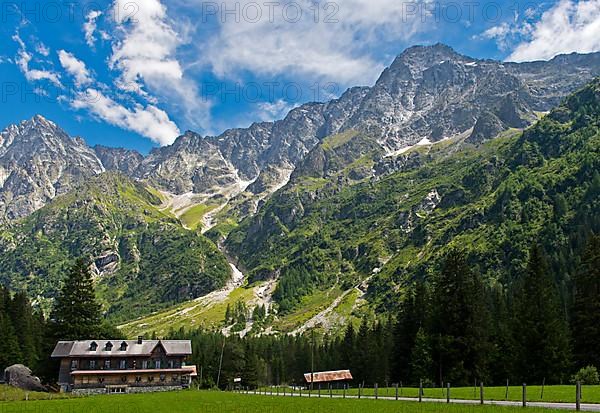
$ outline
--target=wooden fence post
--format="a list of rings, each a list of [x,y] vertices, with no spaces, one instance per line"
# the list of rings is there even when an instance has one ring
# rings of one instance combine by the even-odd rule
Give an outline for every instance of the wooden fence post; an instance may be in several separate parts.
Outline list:
[[[544,376],[541,390],[541,394],[540,399],[543,400],[544,396],[545,382],[545,378]]]
[[[345,400],[346,396],[346,389],[347,385],[345,382],[343,385],[343,397]]]
[[[321,385],[319,382],[318,389],[318,396],[320,399],[321,395]]]
[[[579,381],[577,381],[576,386],[576,411],[580,411],[581,409],[581,382]]]
[[[331,399],[333,397],[332,390],[332,385],[330,382],[329,387],[329,393]]]
[[[447,389],[446,394],[447,403],[450,403],[450,392],[451,386],[449,382],[448,381],[446,385]]]
[[[484,405],[484,386],[483,382],[480,382],[480,404]]]
[[[423,381],[421,378],[419,385],[419,402],[422,402],[423,390]]]
[[[361,385],[359,382],[358,389],[358,399],[362,398],[361,397]]]
[[[378,398],[378,385],[376,382],[374,385],[374,394],[376,401]]]
[[[523,407],[527,407],[527,387],[526,383],[523,383],[522,398],[523,399],[522,402]]]
[[[399,392],[397,391],[399,391],[398,387],[398,383],[396,383],[395,386],[395,400],[398,400],[399,396]]]
[[[508,400],[509,392],[509,379],[507,379],[506,384],[505,398],[506,402]]]

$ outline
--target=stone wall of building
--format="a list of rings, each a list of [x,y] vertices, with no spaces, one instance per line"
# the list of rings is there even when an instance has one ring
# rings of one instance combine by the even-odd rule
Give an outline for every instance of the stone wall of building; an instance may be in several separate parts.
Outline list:
[[[182,386],[141,386],[137,387],[126,387],[126,393],[139,393],[162,392],[182,390]],[[97,388],[91,388],[73,389],[71,394],[78,395],[92,395],[107,394],[107,389],[103,387]]]

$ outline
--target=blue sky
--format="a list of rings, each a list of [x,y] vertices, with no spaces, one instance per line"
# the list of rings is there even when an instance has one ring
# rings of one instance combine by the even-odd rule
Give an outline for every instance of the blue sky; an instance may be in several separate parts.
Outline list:
[[[3,1],[1,12],[0,75],[2,79],[0,122],[1,128],[39,113],[56,122],[71,134],[83,137],[88,143],[133,148],[145,153],[154,147],[171,144],[178,135],[189,129],[204,134],[217,134],[230,127],[246,127],[253,122],[280,119],[295,105],[314,100],[326,100],[338,96],[349,86],[373,84],[383,69],[405,48],[415,44],[446,43],[460,52],[474,57],[518,61],[548,59],[560,53],[600,51],[600,0],[554,0],[545,2],[507,1],[459,1],[341,0],[333,2],[302,0],[269,1],[222,0],[217,2],[190,0],[125,0],[103,1],[47,0]]]

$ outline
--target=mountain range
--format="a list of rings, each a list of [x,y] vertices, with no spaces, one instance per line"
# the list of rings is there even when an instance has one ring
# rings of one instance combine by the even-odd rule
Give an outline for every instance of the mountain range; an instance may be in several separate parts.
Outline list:
[[[255,123],[246,129],[231,129],[218,136],[201,136],[189,130],[172,145],[155,149],[145,157],[133,150],[86,145],[83,139],[68,136],[59,126],[41,116],[8,127],[0,133],[0,240],[0,281],[14,289],[26,289],[41,303],[51,303],[65,264],[77,255],[89,255],[98,278],[98,290],[108,313],[121,321],[189,300],[226,286],[232,271],[225,258],[245,270],[249,283],[274,283],[268,302],[283,316],[307,306],[307,299],[327,288],[340,292],[326,298],[329,304],[352,291],[364,292],[370,307],[385,310],[408,278],[427,273],[447,244],[460,241],[483,250],[471,257],[489,279],[506,280],[508,263],[519,260],[532,236],[544,230],[542,209],[559,202],[557,193],[569,199],[566,224],[581,224],[582,188],[593,182],[565,172],[561,179],[571,178],[568,188],[553,187],[536,175],[551,173],[540,168],[556,159],[559,166],[570,156],[578,165],[585,161],[582,146],[556,156],[548,142],[536,142],[558,123],[567,124],[575,115],[560,104],[565,98],[600,76],[600,53],[563,55],[548,61],[516,64],[469,58],[441,44],[408,48],[384,71],[373,87],[353,87],[331,102],[304,104],[290,111],[282,121]],[[517,230],[503,226],[527,213],[541,220]],[[527,185],[541,185],[544,193],[539,204],[521,199],[525,190],[532,201],[537,193]],[[510,252],[500,253],[510,240],[519,240]],[[517,177],[523,167],[535,176]],[[578,195],[566,196],[572,188]]]

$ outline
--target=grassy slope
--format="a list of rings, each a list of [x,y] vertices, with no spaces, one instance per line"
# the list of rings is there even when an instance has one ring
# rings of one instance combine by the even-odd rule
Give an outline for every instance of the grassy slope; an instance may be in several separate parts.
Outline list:
[[[190,208],[180,215],[180,221],[184,224],[186,228],[192,229],[196,229],[202,224],[202,220],[206,214],[210,212],[215,209],[215,206],[200,204],[201,205],[196,205]]]
[[[222,286],[230,275],[230,269],[225,259],[212,242],[192,231],[185,230],[178,219],[169,212],[161,210],[163,200],[152,188],[114,173],[106,173],[92,179],[77,190],[57,198],[40,210],[20,222],[0,237],[0,281],[15,290],[23,289],[47,304],[55,294],[68,267],[77,256],[98,257],[108,253],[120,256],[116,272],[105,274],[98,279],[98,295],[105,307],[115,319],[126,319],[158,309],[211,291]]]
[[[226,299],[215,303],[207,304],[193,300],[172,307],[166,310],[157,312],[128,322],[119,327],[126,337],[133,338],[140,334],[150,335],[155,332],[160,336],[164,336],[172,330],[178,330],[182,327],[189,329],[202,327],[211,329],[220,327],[224,319],[226,310],[228,304],[232,306],[238,301],[248,302],[253,299],[253,290],[245,287],[236,288]]]
[[[279,413],[288,412],[360,412],[389,413],[396,412],[400,409],[404,412],[435,413],[439,412],[452,413],[463,413],[467,411],[475,413],[506,413],[515,412],[521,409],[513,407],[445,405],[447,404],[400,402],[383,400],[353,399],[341,399],[255,396],[242,394],[214,392],[183,391],[179,392],[127,395],[106,395],[71,399],[0,403],[0,412],[64,412],[77,413],[102,411],[150,413],[193,412],[217,413],[232,412],[260,413],[265,412]],[[526,411],[534,413],[552,412],[552,410],[530,408]]]

